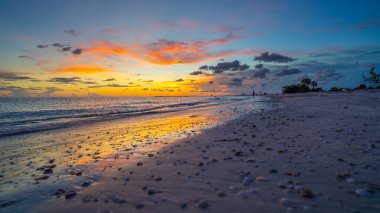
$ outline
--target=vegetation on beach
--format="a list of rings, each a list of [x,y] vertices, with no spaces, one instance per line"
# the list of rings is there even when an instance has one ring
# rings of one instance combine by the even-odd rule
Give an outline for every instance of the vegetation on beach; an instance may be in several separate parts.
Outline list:
[[[372,67],[370,71],[369,72],[369,77],[363,74],[362,76],[363,80],[363,83],[359,85],[359,86],[352,89],[350,88],[345,88],[331,87],[330,91],[332,92],[343,91],[360,90],[367,89],[380,89],[380,73],[376,73],[375,71],[375,67]],[[317,88],[318,83],[308,78],[303,78],[300,83],[295,85],[295,84],[290,85],[282,87],[282,91],[284,94],[289,93],[296,93],[317,92],[321,92],[325,91],[321,88]],[[367,87],[366,83],[367,84],[371,85]]]
[[[372,67],[370,71],[369,70],[369,74],[370,76],[368,77],[363,74],[363,81],[369,83],[371,85],[379,87],[380,85],[380,73],[376,73],[375,71],[375,67]]]
[[[301,80],[300,84],[294,85],[295,84],[286,86],[285,85],[282,89],[283,93],[297,93],[314,92],[318,92],[323,91],[322,88],[317,88],[318,83],[315,81],[310,80],[312,79],[306,78]],[[311,89],[310,87],[311,85]]]

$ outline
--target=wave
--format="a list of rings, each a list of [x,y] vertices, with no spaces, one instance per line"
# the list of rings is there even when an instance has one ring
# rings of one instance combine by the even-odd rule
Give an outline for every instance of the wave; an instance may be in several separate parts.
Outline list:
[[[0,130],[0,137],[15,135],[67,127],[94,122],[132,116],[138,116],[150,114],[165,113],[183,110],[196,107],[210,106],[211,105],[228,103],[233,101],[246,100],[243,98],[203,98],[203,100],[182,102],[179,100],[173,100],[177,103],[165,104],[165,101],[138,101],[123,103],[118,102],[114,105],[101,105],[91,108],[58,109],[38,110],[31,111],[31,110],[0,112],[0,126],[2,127]]]

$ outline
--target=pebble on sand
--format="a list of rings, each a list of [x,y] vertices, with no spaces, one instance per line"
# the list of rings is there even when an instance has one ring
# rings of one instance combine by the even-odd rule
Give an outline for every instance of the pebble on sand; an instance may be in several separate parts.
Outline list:
[[[71,199],[75,197],[76,196],[76,192],[74,191],[69,191],[65,193],[65,199]]]
[[[209,203],[206,201],[202,201],[198,203],[198,208],[203,209],[205,209],[209,207]]]
[[[288,198],[284,197],[280,199],[279,203],[284,207],[294,207],[296,203]]]
[[[355,194],[361,197],[367,197],[371,196],[371,192],[367,189],[357,189],[356,191],[355,189]]]

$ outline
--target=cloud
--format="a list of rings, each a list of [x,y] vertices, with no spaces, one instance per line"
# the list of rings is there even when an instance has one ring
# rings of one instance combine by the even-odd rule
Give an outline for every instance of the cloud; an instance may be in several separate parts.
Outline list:
[[[190,75],[198,75],[205,74],[201,71],[193,71],[195,72],[191,72]]]
[[[35,61],[36,59],[30,56],[23,55],[19,55],[21,56],[18,56],[18,58],[27,59]]]
[[[80,48],[74,50],[73,49],[72,54],[76,55],[80,55],[82,53],[83,49],[78,49]]]
[[[252,50],[248,49],[238,50],[224,50],[213,52],[209,51],[208,49],[213,46],[223,46],[230,42],[242,38],[231,33],[222,38],[205,41],[187,42],[173,41],[162,39],[152,43],[146,44],[134,44],[126,45],[104,40],[97,42],[84,50],[82,54],[95,54],[107,57],[115,55],[129,56],[151,63],[161,65],[186,64],[192,64],[214,59],[217,59],[234,55],[247,55],[252,54]]]
[[[253,75],[255,78],[265,79],[267,74],[268,74],[270,70],[266,68],[258,68],[260,69],[255,69],[255,71]]]
[[[64,30],[65,33],[70,35],[75,36],[79,35],[79,32],[73,29],[68,29],[70,30]]]
[[[60,51],[62,52],[71,51],[71,48],[73,47],[64,47],[59,50]]]
[[[206,65],[202,65],[204,66],[199,67],[199,70],[207,70],[208,68],[208,66]]]
[[[231,79],[229,82],[225,83],[230,87],[234,87],[241,86],[243,81],[243,79],[239,78],[235,78]]]
[[[344,77],[344,75],[345,74],[336,72],[336,70],[329,70],[325,71],[319,71],[315,73],[315,81],[323,83],[329,81],[335,81]]]
[[[249,69],[249,66],[245,64],[241,64],[240,61],[236,60],[235,60],[231,62],[221,62],[214,66],[203,66],[198,69],[205,70],[207,70],[206,69],[211,71],[215,74],[224,73],[222,72],[231,71],[243,71]]]
[[[301,73],[302,72],[298,69],[296,68],[286,68],[280,71],[281,72],[276,73],[276,76],[284,76],[293,75]]]
[[[24,76],[20,76],[14,73],[9,72],[2,70],[0,70],[0,80],[9,81],[26,80],[32,80],[35,79],[30,77]]]
[[[100,88],[109,87],[120,88],[124,88],[131,87],[130,85],[126,85],[114,84],[109,84],[105,85],[102,85],[88,86],[88,88]]]
[[[174,82],[183,82],[185,80],[181,79],[178,79]]]
[[[52,78],[49,80],[47,81],[50,82],[59,83],[63,83],[74,84],[82,82],[81,79],[82,78],[76,77],[67,78],[65,77],[55,77],[57,78]]]
[[[55,83],[66,84],[98,84],[97,82],[91,81],[83,81],[82,78],[78,77],[56,77],[48,80],[47,82],[51,82]]]
[[[263,64],[256,64],[255,67],[256,69],[260,69],[263,68]]]
[[[43,45],[39,44],[38,46],[37,44],[37,48],[46,48],[50,45]]]
[[[113,78],[109,78],[102,81],[108,82],[111,81],[115,81],[117,79]]]
[[[80,83],[87,84],[99,84],[97,82],[89,81],[83,81]]]
[[[124,34],[120,31],[115,29],[104,29],[100,31],[101,33],[115,35],[120,35]]]
[[[43,95],[46,96],[50,96],[54,93],[58,91],[64,91],[64,90],[54,87],[46,87],[46,90]]]
[[[78,65],[76,66],[69,66],[52,70],[52,72],[61,73],[66,73],[68,72],[86,74],[91,74],[95,73],[111,71],[110,70],[108,67],[106,67],[95,65]]]
[[[273,53],[265,52],[260,55],[261,56],[256,56],[254,59],[254,61],[270,62],[279,63],[286,63],[291,62],[295,60],[297,60],[296,59],[283,55],[277,54],[279,53]]]
[[[52,46],[55,47],[62,48],[66,46],[66,45],[59,43],[53,43]]]

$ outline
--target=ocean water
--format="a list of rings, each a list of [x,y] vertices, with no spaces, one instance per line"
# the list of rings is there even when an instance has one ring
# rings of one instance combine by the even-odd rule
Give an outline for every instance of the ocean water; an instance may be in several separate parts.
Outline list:
[[[156,113],[165,113],[213,105],[224,104],[252,99],[252,97],[242,96],[225,96],[223,97],[82,97],[56,97],[34,98],[0,98],[0,137],[25,133],[72,126],[85,123],[125,117],[132,116],[139,116]]]

